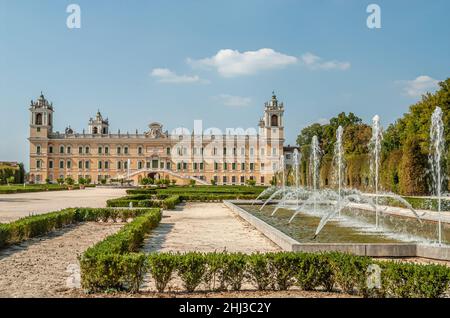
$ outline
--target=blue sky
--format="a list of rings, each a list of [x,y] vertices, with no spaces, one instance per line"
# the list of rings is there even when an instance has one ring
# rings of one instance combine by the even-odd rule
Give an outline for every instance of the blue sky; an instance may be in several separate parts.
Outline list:
[[[99,108],[110,120],[112,131],[143,131],[151,121],[159,121],[169,130],[179,126],[193,127],[193,119],[202,119],[205,127],[255,127],[263,111],[263,103],[270,98],[273,89],[284,103],[287,141],[293,144],[300,129],[316,121],[323,121],[342,111],[354,112],[368,122],[377,112],[385,126],[403,114],[426,90],[434,91],[437,81],[447,78],[450,68],[450,21],[447,16],[450,9],[450,2],[445,0],[421,1],[408,0],[384,1],[341,0],[317,1],[241,1],[122,1],[0,0],[0,135],[0,160],[28,161],[28,103],[43,92],[55,105],[55,130],[63,131],[68,124],[80,132]],[[368,29],[366,8],[372,2],[381,7],[381,29]],[[81,7],[81,29],[68,29],[66,8],[73,2]]]

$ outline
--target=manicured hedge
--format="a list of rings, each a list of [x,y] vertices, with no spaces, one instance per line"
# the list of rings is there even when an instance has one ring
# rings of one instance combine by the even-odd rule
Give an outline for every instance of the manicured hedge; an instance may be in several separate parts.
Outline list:
[[[438,211],[438,199],[430,198],[408,197],[402,197],[409,202],[414,209],[429,210]],[[402,203],[397,200],[390,198],[383,198],[384,203],[389,204],[387,205],[393,206],[404,207],[403,203]],[[450,199],[444,199],[444,197],[441,201],[441,211],[450,211]]]
[[[126,225],[118,232],[108,237],[87,250],[80,258],[80,264],[82,280],[81,283],[84,289],[90,291],[103,291],[111,289],[122,290],[128,290],[134,292],[138,290],[146,271],[146,256],[142,253],[136,253],[143,242],[146,233],[158,225],[161,219],[161,213],[160,209],[151,209],[142,215],[136,218],[130,223]]]
[[[264,191],[265,187],[260,187],[256,186],[252,187],[246,186],[196,186],[192,187],[188,186],[174,186],[176,187],[171,187],[163,189],[158,189],[156,190],[158,194],[162,194],[167,193],[165,194],[182,193],[198,193],[221,194],[234,194],[238,193],[243,194],[258,194]]]
[[[156,189],[154,188],[144,188],[140,189],[130,189],[126,190],[126,193],[129,195],[148,194],[146,195],[156,194]]]
[[[23,185],[0,186],[0,194],[4,194],[25,193],[34,192],[55,191],[59,191],[68,190],[68,186],[67,185],[45,184],[40,184],[38,185],[26,185],[24,188]],[[73,185],[71,189],[76,190],[80,189],[80,185]],[[85,187],[95,187],[95,185],[85,185]]]
[[[162,196],[157,198],[153,198],[147,195],[130,195],[122,198],[106,200],[107,207],[129,207],[131,202],[134,207],[157,207],[166,209],[171,210],[169,209],[174,209],[176,204],[180,203],[180,198],[178,195]]]
[[[266,187],[258,186],[251,187],[247,186],[189,186],[172,186],[167,188],[153,188],[135,189],[131,189],[127,190],[127,195],[144,194],[152,194],[165,195],[167,196],[175,194],[186,193],[197,193],[220,194],[233,194],[237,193],[244,194],[254,194],[259,195]]]
[[[233,194],[219,194],[197,193],[180,193],[179,195],[181,200],[184,201],[197,201],[206,202],[213,201],[234,200],[238,199],[247,200],[254,199],[258,196],[254,194],[243,194],[239,193]]]
[[[61,211],[26,217],[10,223],[4,224],[0,224],[0,248],[7,245],[16,244],[34,237],[44,235],[68,225],[86,221],[97,221],[101,220],[105,222],[110,220],[115,221],[119,220],[124,221],[146,213],[149,209],[116,209],[100,208],[96,209],[92,208],[69,208]]]
[[[450,291],[450,268],[442,265],[427,265],[386,261],[377,261],[370,258],[335,252],[325,253],[310,253],[282,252],[248,255],[240,253],[207,253],[192,252],[184,254],[174,253],[153,253],[145,257],[142,253],[134,255],[129,265],[125,265],[128,260],[120,258],[117,253],[107,257],[103,255],[101,261],[104,267],[89,267],[82,271],[83,286],[92,291],[104,291],[111,288],[138,291],[143,279],[145,272],[149,272],[159,292],[164,292],[171,279],[179,277],[186,291],[193,292],[203,284],[203,290],[240,290],[244,283],[248,283],[260,290],[285,290],[293,286],[303,290],[338,291],[365,297],[425,297],[436,298],[441,297]],[[372,263],[381,267],[381,286],[377,289],[368,289],[369,268]]]

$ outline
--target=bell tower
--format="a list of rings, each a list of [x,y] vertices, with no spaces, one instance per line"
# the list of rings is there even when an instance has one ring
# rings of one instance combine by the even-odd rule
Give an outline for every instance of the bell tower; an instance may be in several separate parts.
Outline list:
[[[31,117],[30,120],[30,137],[47,138],[53,130],[53,104],[48,102],[44,96],[42,91],[40,97],[35,101],[32,100],[29,108]]]
[[[280,156],[283,156],[284,136],[284,107],[283,103],[278,101],[277,97],[273,91],[271,100],[265,103],[264,117],[260,119],[259,125],[260,135],[260,143],[259,147],[265,147],[265,155],[261,158],[261,162],[263,162],[266,168],[264,174],[267,182],[272,178],[278,169]]]
[[[265,103],[264,117],[265,118],[261,119],[260,126],[264,126],[264,134],[267,139],[277,139],[284,140],[284,117],[283,119],[284,111],[284,106],[283,102],[279,102],[274,92],[272,92],[272,96],[271,100]]]
[[[108,119],[103,119],[102,115],[101,114],[99,109],[94,120],[92,117],[89,121],[88,128],[89,134],[98,135],[104,135],[109,134],[109,123]]]

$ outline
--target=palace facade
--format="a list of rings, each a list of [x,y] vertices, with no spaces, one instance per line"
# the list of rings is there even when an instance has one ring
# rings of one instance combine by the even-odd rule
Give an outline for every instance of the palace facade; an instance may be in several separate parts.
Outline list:
[[[55,182],[59,178],[72,177],[75,181],[81,177],[90,179],[94,184],[111,180],[130,180],[136,185],[143,177],[175,179],[178,184],[186,184],[193,180],[200,184],[210,184],[212,179],[218,184],[244,184],[249,180],[254,180],[257,184],[268,185],[279,168],[280,159],[283,155],[284,135],[284,106],[273,93],[271,100],[265,103],[263,114],[256,129],[227,129],[224,133],[214,127],[203,130],[201,121],[195,121],[193,131],[183,128],[174,129],[171,133],[163,130],[163,126],[156,122],[150,124],[148,130],[143,133],[131,133],[111,132],[109,120],[104,118],[99,111],[88,123],[87,131],[75,132],[69,125],[63,133],[53,131],[55,107],[41,93],[40,97],[30,105],[30,168],[29,181],[35,183]]]

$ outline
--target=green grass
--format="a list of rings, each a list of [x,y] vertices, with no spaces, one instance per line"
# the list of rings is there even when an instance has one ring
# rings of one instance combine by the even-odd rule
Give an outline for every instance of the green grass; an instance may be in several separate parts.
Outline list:
[[[68,190],[68,185],[50,184],[26,184],[25,186],[22,184],[12,184],[10,185],[0,185],[0,194],[6,194],[21,193],[34,192],[53,191],[57,191]],[[79,189],[79,185],[73,185],[72,188],[75,189]],[[95,185],[86,185],[86,187],[91,187]]]

